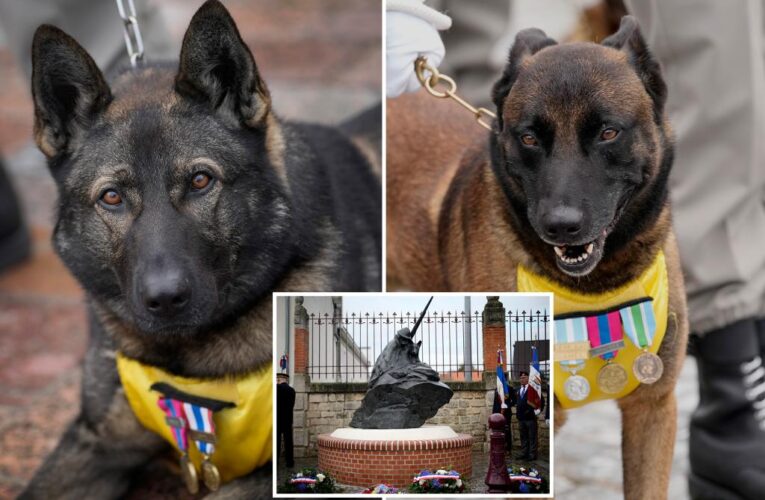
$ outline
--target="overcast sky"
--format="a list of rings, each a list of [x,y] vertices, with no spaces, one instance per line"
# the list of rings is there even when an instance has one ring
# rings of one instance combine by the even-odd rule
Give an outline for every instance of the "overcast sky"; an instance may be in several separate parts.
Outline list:
[[[359,295],[344,295],[343,302],[343,314],[360,313],[403,313],[410,312],[414,314],[419,313],[427,302],[431,294],[389,293],[384,295],[371,294]],[[500,295],[500,300],[508,311],[531,311],[550,312],[550,302],[548,296],[530,296],[519,294]],[[443,313],[448,311],[460,313],[465,310],[465,295],[447,294],[434,294],[434,299],[428,311]],[[470,307],[473,313],[482,311],[487,301],[487,294],[472,294]]]
[[[456,324],[436,325],[424,325],[417,337],[425,342],[419,357],[442,372],[452,370],[463,363],[464,336],[462,327]],[[431,294],[390,293],[380,294],[343,295],[343,314],[347,317],[353,314],[363,317],[368,313],[375,316],[381,313],[385,316],[411,313],[410,317],[414,319],[426,304]],[[380,326],[373,329],[371,339],[366,326],[347,325],[348,332],[362,348],[371,361],[375,359],[387,342],[401,325],[395,326]],[[500,294],[500,299],[508,313],[538,313],[547,314],[551,312],[550,297],[546,295]],[[459,317],[465,309],[465,295],[453,294],[432,294],[434,299],[428,310],[429,316],[436,312],[440,317],[449,312]],[[513,345],[516,340],[529,340],[536,339],[540,333],[537,322],[533,327],[529,323],[523,329],[523,336],[519,332],[523,325],[514,324],[508,332],[508,350],[505,354],[508,361],[512,359]],[[482,342],[479,323],[471,325],[473,345],[471,356],[474,364],[478,364],[481,358]],[[487,294],[470,294],[470,309],[473,314],[481,313],[487,301]],[[490,360],[483,360],[488,367],[495,366],[496,359],[493,355]],[[439,366],[445,363],[452,367]]]

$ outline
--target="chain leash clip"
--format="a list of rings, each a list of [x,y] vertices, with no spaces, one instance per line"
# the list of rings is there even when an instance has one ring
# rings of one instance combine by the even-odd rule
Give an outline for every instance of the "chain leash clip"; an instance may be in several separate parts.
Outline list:
[[[496,114],[486,108],[482,107],[477,108],[473,106],[456,94],[457,86],[453,78],[441,73],[435,68],[427,63],[427,59],[423,56],[419,56],[415,62],[415,72],[418,79],[422,86],[433,96],[439,98],[450,98],[471,112],[474,116],[478,124],[490,131],[492,130],[491,124],[484,120],[486,116],[492,119],[496,118]],[[440,84],[446,87],[441,90],[437,89]],[[427,71],[430,75],[425,75]]]
[[[138,64],[143,62],[144,54],[144,47],[140,29],[133,0],[127,0],[127,10],[123,0],[116,0],[117,7],[124,24],[124,36],[127,50],[132,68],[136,68]]]

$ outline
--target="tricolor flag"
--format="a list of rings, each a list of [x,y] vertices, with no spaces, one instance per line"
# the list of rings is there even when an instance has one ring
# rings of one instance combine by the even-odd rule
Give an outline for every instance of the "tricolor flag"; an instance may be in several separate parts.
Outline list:
[[[532,407],[536,409],[542,408],[541,407],[542,380],[539,365],[538,353],[536,347],[532,346],[532,361],[529,372],[529,382],[526,394],[527,403]]]
[[[496,389],[500,399],[501,404],[501,408],[508,408],[505,402],[506,396],[510,391],[503,369],[502,350],[497,351],[498,356],[497,361],[497,387]]]

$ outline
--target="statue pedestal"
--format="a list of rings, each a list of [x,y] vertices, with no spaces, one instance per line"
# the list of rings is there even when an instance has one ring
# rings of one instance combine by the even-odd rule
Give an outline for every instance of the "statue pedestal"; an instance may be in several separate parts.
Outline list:
[[[433,471],[442,468],[451,467],[467,479],[472,476],[472,462],[471,457],[473,437],[466,434],[457,434],[449,426],[423,426],[418,428],[402,429],[373,429],[339,428],[332,433],[318,436],[318,468],[330,473],[339,483],[363,487],[370,487],[382,483],[401,488],[407,488],[415,475],[425,469]]]

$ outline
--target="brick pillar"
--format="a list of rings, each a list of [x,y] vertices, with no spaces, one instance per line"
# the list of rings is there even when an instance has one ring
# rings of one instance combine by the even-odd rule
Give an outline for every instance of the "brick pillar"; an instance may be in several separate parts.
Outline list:
[[[294,368],[295,374],[307,374],[309,355],[309,333],[308,328],[309,316],[303,304],[304,298],[300,296],[296,298],[294,320]]]
[[[502,349],[504,362],[503,371],[506,371],[507,362],[505,308],[499,300],[499,296],[488,296],[488,301],[483,311],[483,348],[484,370],[487,372],[492,372],[496,369],[497,349]]]

